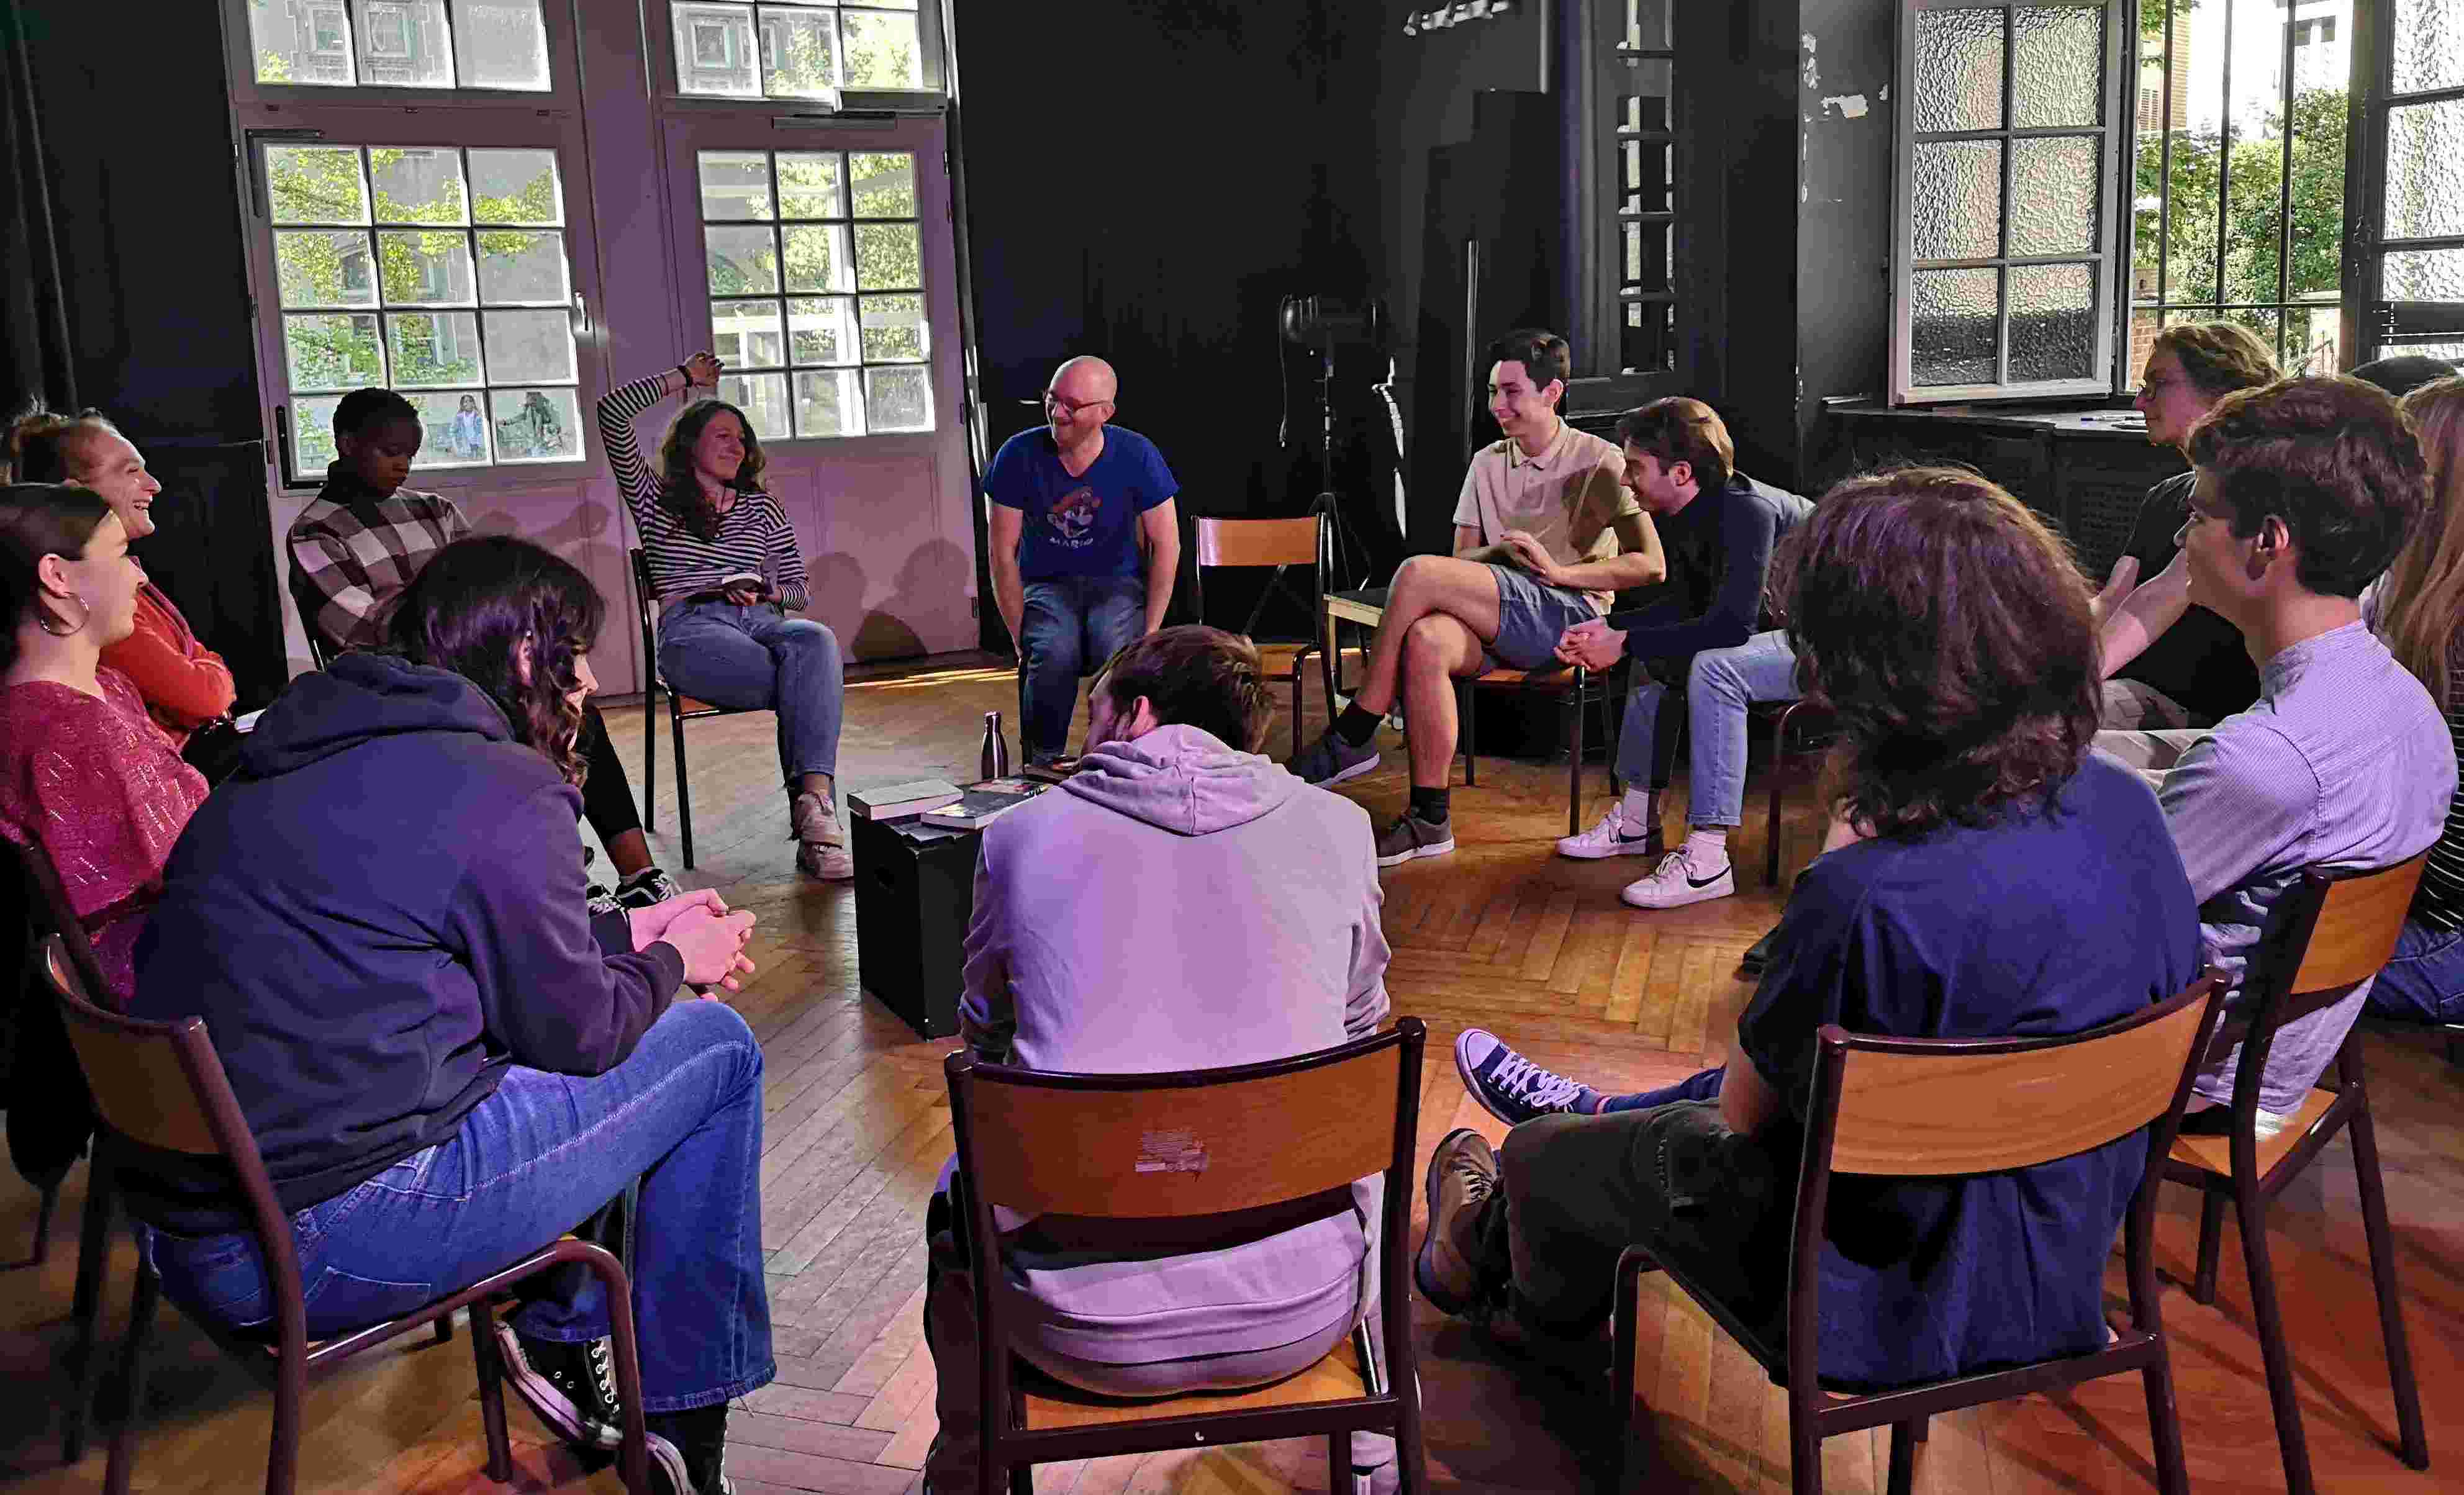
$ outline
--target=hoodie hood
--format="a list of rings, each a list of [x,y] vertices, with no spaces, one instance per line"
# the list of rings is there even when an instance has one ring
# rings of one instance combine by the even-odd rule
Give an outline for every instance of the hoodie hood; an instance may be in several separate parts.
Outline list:
[[[1250,823],[1276,809],[1306,787],[1300,780],[1264,756],[1238,752],[1199,728],[1173,723],[1132,740],[1108,742],[1085,754],[1078,772],[1061,785],[1065,791],[1107,808],[1184,836],[1199,836]]]
[[[415,733],[455,732],[491,741],[513,741],[512,730],[504,712],[468,678],[437,668],[415,665],[394,655],[353,651],[340,656],[327,670],[300,676],[266,710],[241,746],[240,774],[262,780],[297,769],[378,738]]]

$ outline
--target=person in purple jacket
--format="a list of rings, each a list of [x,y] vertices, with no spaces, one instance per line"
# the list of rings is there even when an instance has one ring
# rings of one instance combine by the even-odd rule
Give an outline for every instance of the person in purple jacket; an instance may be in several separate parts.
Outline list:
[[[990,1062],[1074,1072],[1170,1071],[1258,1063],[1333,1046],[1373,1033],[1388,1010],[1374,837],[1367,812],[1257,755],[1272,711],[1253,646],[1221,630],[1187,625],[1162,629],[1118,650],[1092,684],[1089,749],[1072,779],[999,820],[985,832],[968,936],[960,1026],[969,1048]],[[1008,1276],[1031,1308],[1015,1351],[1050,1376],[1098,1395],[1149,1397],[1269,1383],[1309,1366],[1345,1338],[1374,1305],[1373,1245],[1382,1189],[1375,1177],[1354,1185],[1354,1210],[1235,1248],[1160,1258],[1095,1259],[1040,1239],[1032,1220],[1006,1242]],[[929,1211],[926,1334],[939,1373],[940,1432],[926,1463],[929,1489],[972,1490],[980,1442],[976,1324],[948,1168]],[[1392,1464],[1391,1438],[1354,1435],[1352,1488]]]
[[[584,763],[576,744],[605,604],[580,571],[538,545],[498,536],[446,545],[406,588],[390,623],[391,652],[352,652],[293,684],[248,737],[237,771],[192,819],[165,868],[162,901],[137,951],[134,1017],[203,1017],[295,1232],[312,1340],[405,1312],[485,1276],[555,1239],[640,1178],[631,1269],[654,1484],[668,1495],[719,1495],[727,1404],[774,1376],[759,1220],[762,1051],[742,1019],[721,1000],[674,1000],[681,984],[735,986],[751,920],[704,891],[591,918],[574,827]],[[275,1308],[235,1181],[218,1161],[154,1154],[126,1160],[119,1175],[168,1295],[195,1315],[236,1329],[266,1323]],[[579,1271],[514,1316],[505,1338],[517,1388],[550,1426],[581,1449],[614,1448],[618,1424],[604,1301]]]

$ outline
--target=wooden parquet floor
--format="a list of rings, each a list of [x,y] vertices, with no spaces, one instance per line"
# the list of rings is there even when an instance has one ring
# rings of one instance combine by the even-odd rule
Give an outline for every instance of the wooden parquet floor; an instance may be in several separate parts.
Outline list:
[[[758,911],[759,979],[737,1000],[767,1055],[763,1222],[781,1375],[732,1417],[730,1469],[741,1495],[804,1490],[886,1495],[913,1489],[934,1425],[934,1369],[920,1336],[923,1205],[951,1140],[937,1063],[951,1043],[922,1043],[857,987],[852,890],[795,882],[767,715],[689,725],[700,883]],[[1551,853],[1565,820],[1564,766],[1486,758],[1479,789],[1456,791],[1459,852],[1386,875],[1393,1006],[1429,1021],[1433,1039],[1422,1099],[1422,1152],[1456,1125],[1504,1134],[1463,1093],[1446,1050],[1463,1025],[1486,1025],[1554,1066],[1615,1089],[1665,1082],[1719,1059],[1750,986],[1733,978],[1737,955],[1775,918],[1780,897],[1759,886],[1759,816],[1733,846],[1749,884],[1734,898],[1647,915],[1616,901],[1639,862],[1572,863]],[[2422,1492],[2464,1484],[2464,1078],[2423,1041],[2390,1036],[2371,1041],[2372,1088],[2435,1469],[2417,1475],[2399,1464],[2347,1152],[2341,1145],[2277,1201],[2274,1239],[2319,1484],[2325,1491]],[[1625,1418],[1595,1379],[1510,1359],[1466,1329],[1415,1304],[1432,1475],[1446,1490],[1549,1493],[1601,1488]],[[1629,1490],[1765,1492],[1789,1486],[1781,1394],[1696,1310],[1655,1287],[1645,1301]],[[489,1492],[466,1333],[450,1346],[379,1350],[313,1392],[303,1445],[302,1489],[446,1495]],[[2116,1380],[1938,1419],[1917,1467],[1920,1491],[2022,1495],[2151,1488],[2147,1427],[2136,1384]],[[2165,1300],[2194,1483],[2204,1491],[2283,1489],[2236,1249],[2229,1242],[2217,1306],[2202,1309],[2174,1290]],[[269,1421],[267,1398],[175,1313],[165,1310],[135,1487],[170,1495],[258,1488]],[[72,1178],[49,1264],[0,1274],[0,1490],[50,1494],[99,1487],[101,1453],[62,1469],[56,1442],[80,1172]],[[930,774],[971,778],[983,710],[1015,711],[1008,669],[964,656],[863,673],[850,687],[843,778],[852,787]],[[1320,1446],[1306,1440],[1045,1467],[1037,1489],[1084,1495],[1251,1495],[1329,1487]],[[519,1409],[513,1414],[520,1491],[618,1491],[612,1472],[584,1477]],[[1829,1489],[1879,1491],[1886,1443],[1861,1435],[1825,1445]],[[15,1175],[0,1169],[0,1259],[23,1260],[35,1200]],[[1403,799],[1401,754],[1391,741],[1385,767],[1343,789],[1383,816]],[[671,755],[662,715],[655,846],[677,867]],[[2175,1198],[2160,1229],[2160,1264],[2187,1274],[2195,1220]],[[1786,830],[1792,866],[1812,855],[1819,830],[1801,795]],[[608,712],[640,792],[638,705]],[[109,1299],[115,1334],[134,1264],[124,1242],[114,1253]]]

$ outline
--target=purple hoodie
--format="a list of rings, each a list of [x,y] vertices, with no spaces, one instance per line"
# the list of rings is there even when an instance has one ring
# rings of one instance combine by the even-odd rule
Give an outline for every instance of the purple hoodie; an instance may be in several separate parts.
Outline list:
[[[1381,978],[1388,960],[1371,821],[1360,807],[1189,725],[1172,725],[1091,750],[1067,783],[1000,819],[983,835],[959,1018],[965,1043],[986,1060],[1074,1073],[1167,1071],[1251,1064],[1328,1047],[1375,1031],[1390,1006]],[[1229,1250],[1125,1261],[1036,1251],[1031,1231],[1008,1251],[1007,1289],[1026,1296],[1031,1327],[1023,1349],[1119,1365],[1269,1349],[1297,1341],[1367,1310],[1379,1179],[1354,1186],[1358,1217],[1335,1217]]]

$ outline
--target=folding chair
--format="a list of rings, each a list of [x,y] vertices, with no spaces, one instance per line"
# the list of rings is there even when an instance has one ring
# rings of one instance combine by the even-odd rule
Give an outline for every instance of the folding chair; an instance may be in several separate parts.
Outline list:
[[[1250,568],[1270,566],[1274,568],[1239,633],[1251,638],[1272,596],[1283,590],[1287,570],[1296,564],[1309,567],[1310,589],[1308,617],[1319,618],[1325,603],[1324,582],[1329,562],[1329,534],[1323,514],[1301,518],[1259,519],[1196,518],[1193,600],[1199,621],[1205,621],[1204,578],[1207,568]],[[1267,678],[1291,687],[1291,754],[1302,751],[1302,694],[1309,658],[1320,651],[1321,644],[1312,642],[1256,644]]]

